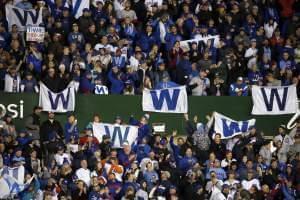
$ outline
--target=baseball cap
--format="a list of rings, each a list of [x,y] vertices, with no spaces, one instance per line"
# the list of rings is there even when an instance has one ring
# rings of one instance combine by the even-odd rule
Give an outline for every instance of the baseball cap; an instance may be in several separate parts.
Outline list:
[[[102,140],[110,139],[110,136],[108,135],[103,135],[102,138]]]
[[[238,77],[237,81],[238,80],[239,81],[243,81],[243,77]]]
[[[282,124],[278,127],[281,128],[286,129],[286,125]]]
[[[122,120],[121,115],[120,117],[119,115],[115,117],[115,120]]]
[[[124,141],[123,144],[123,146],[128,146],[129,144],[129,142],[128,141]]]

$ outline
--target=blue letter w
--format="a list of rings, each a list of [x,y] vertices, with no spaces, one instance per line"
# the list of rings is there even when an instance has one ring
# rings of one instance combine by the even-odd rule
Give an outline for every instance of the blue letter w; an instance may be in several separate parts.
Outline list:
[[[238,122],[231,122],[228,127],[226,119],[222,119],[223,127],[223,134],[225,137],[229,137],[235,134],[236,133],[243,132],[247,132],[248,130],[248,121],[244,121],[243,120],[242,125],[241,129]]]
[[[48,91],[48,95],[50,100],[51,106],[52,109],[55,110],[57,109],[59,102],[59,100],[60,98],[64,109],[67,109],[68,108],[69,98],[70,92],[70,88],[68,88],[66,99],[63,92],[56,95],[55,99],[54,101],[52,95],[50,91]]]
[[[121,146],[126,140],[127,142],[127,139],[130,127],[126,127],[125,131],[123,134],[120,127],[114,127],[114,129],[112,135],[111,134],[108,126],[104,126],[106,134],[106,135],[111,136],[109,137],[113,140],[111,140],[114,145],[115,142],[117,137],[119,138],[120,144]]]
[[[97,87],[95,88],[96,92],[96,94],[105,94],[105,91],[103,86],[99,87]]]
[[[280,99],[280,97],[276,88],[272,88],[270,94],[270,101],[267,96],[264,88],[261,88],[261,90],[264,100],[267,110],[267,111],[271,111],[273,110],[273,106],[274,96],[276,96],[276,100],[279,108],[279,110],[283,111],[285,107],[286,103],[287,95],[288,91],[288,87],[285,87],[283,93],[282,99]]]
[[[175,89],[174,88],[172,97],[170,97],[169,90],[167,89],[163,89],[165,90],[162,90],[159,97],[158,98],[157,93],[155,90],[151,90],[150,92],[152,99],[154,108],[157,110],[161,110],[164,100],[166,100],[167,106],[169,110],[175,110],[177,105],[178,96],[179,96],[180,89]]]

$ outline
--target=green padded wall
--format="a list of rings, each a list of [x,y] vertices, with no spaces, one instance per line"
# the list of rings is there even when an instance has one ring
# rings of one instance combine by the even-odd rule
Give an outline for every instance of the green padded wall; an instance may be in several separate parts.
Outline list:
[[[208,114],[214,111],[219,112],[233,119],[240,120],[246,120],[255,117],[257,120],[257,127],[265,133],[265,135],[272,135],[276,134],[277,127],[281,124],[286,124],[291,117],[291,115],[272,116],[251,116],[252,102],[251,97],[189,97],[189,112],[191,117],[194,115],[198,115],[200,121],[206,122],[205,117]],[[106,122],[112,122],[116,115],[120,115],[126,123],[128,122],[129,116],[132,115],[139,118],[143,114],[141,104],[141,96],[125,96],[111,95],[107,96],[87,95],[78,94],[76,97],[76,110],[75,114],[77,115],[80,129],[83,129],[88,122],[91,121],[94,113],[100,114],[103,121]],[[23,105],[24,109],[24,117],[32,112],[33,107],[38,104],[38,94],[14,94],[0,93],[0,109],[6,107],[10,104],[17,104],[18,108],[15,110],[19,110],[20,100],[24,101]],[[157,122],[162,122],[166,123],[169,132],[173,129],[177,129],[182,135],[184,132],[184,122],[182,114],[172,114],[150,113],[150,123]],[[23,120],[16,117],[15,122],[17,128],[21,129],[23,125]],[[66,120],[66,114],[58,114],[57,118],[62,121]],[[47,116],[44,114],[43,119]]]

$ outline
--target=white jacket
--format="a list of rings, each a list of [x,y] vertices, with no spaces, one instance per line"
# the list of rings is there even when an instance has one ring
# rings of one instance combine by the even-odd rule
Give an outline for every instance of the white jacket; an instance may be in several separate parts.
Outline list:
[[[14,79],[10,74],[6,74],[5,77],[5,86],[4,91],[7,92],[13,92],[14,80]],[[16,82],[15,85],[16,83],[17,92],[20,92],[20,86],[21,80],[19,75],[18,74],[16,78]]]
[[[259,180],[257,179],[253,179],[251,180],[243,180],[241,183],[243,188],[247,190],[249,190],[254,184],[258,189],[259,190],[261,189]]]
[[[274,25],[270,25],[269,23],[264,24],[265,36],[269,39],[272,37],[274,32],[278,25],[275,21],[273,24]]]

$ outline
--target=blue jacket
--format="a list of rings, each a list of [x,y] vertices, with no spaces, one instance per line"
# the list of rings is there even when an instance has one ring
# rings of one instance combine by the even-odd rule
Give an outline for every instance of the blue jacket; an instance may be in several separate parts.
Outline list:
[[[89,92],[93,92],[95,85],[91,82],[93,81],[87,78],[87,74],[86,74],[81,78],[80,83],[80,90],[85,93]]]
[[[26,79],[21,81],[21,85],[24,85],[25,86],[24,91],[25,92],[35,92],[35,91],[34,87],[37,86],[37,83],[35,79],[29,80]]]
[[[145,125],[140,124],[140,122],[132,117],[129,119],[129,123],[130,125],[139,126],[138,133],[138,138],[137,140],[139,145],[141,143],[143,138],[146,137],[148,137],[148,140],[151,133],[151,128],[149,124],[143,124]]]
[[[96,200],[101,199],[101,194],[98,192],[96,192],[92,190],[89,195],[89,200]]]
[[[145,180],[147,183],[147,187],[150,191],[151,190],[156,182],[159,178],[157,172],[153,170],[154,171],[145,171],[143,174],[143,176]]]
[[[67,4],[68,3],[67,0],[62,0],[62,5],[61,7],[57,7],[57,6],[54,2],[56,1],[50,0],[45,0],[47,4],[48,5],[49,5],[51,11],[51,15],[55,17],[54,18],[60,17],[62,15],[62,11],[63,7],[65,7]]]
[[[84,46],[85,42],[85,40],[83,34],[79,32],[75,33],[76,32],[71,32],[70,34],[69,32],[68,39],[69,44],[72,43],[76,43],[79,48],[82,48]]]
[[[79,136],[79,130],[77,126],[78,125],[73,125],[68,122],[67,122],[64,127],[65,133],[65,139],[66,143],[69,143],[72,137],[73,138],[76,140],[78,140]]]
[[[234,83],[230,85],[230,89],[229,92],[230,96],[237,96],[237,94],[235,90],[238,89],[242,90],[242,95],[240,96],[247,96],[248,94],[248,87],[246,83],[243,83],[239,85],[236,83]]]
[[[182,160],[182,156],[180,154],[180,148],[175,144],[174,143],[174,138],[172,135],[170,138],[170,145],[172,149],[174,158],[175,158],[176,164],[179,165],[180,163],[181,158]]]
[[[292,189],[287,187],[285,183],[284,185],[281,186],[281,189],[283,193],[284,197],[285,200],[295,200],[296,198],[296,190]]]
[[[153,26],[154,28],[155,26],[155,34],[156,38],[158,38],[160,42],[162,42],[160,36],[161,32],[160,27],[159,23],[160,25],[160,21],[156,20],[155,21],[154,20],[152,24]],[[174,22],[170,19],[164,23],[165,30],[167,31],[170,27],[170,26],[174,24]]]
[[[16,139],[21,146],[28,144],[31,140],[31,138],[27,136],[23,137],[17,137],[17,139]]]
[[[112,66],[116,66],[120,69],[125,68],[126,62],[125,57],[123,56],[114,56],[112,59]]]
[[[192,73],[192,69],[190,60],[186,59],[182,59],[178,62],[177,67],[178,68],[180,68],[184,73],[184,75],[188,75],[188,76]]]
[[[125,169],[129,169],[131,167],[131,163],[129,159],[129,155],[126,155],[124,151],[122,150],[124,149],[120,150],[118,153],[118,156],[119,164],[123,166]]]
[[[181,41],[182,39],[182,37],[178,34],[174,35],[173,33],[167,33],[165,37],[166,45],[166,50],[169,51],[172,49],[176,41]]]
[[[180,170],[181,170],[186,173],[189,169],[191,169],[194,164],[197,163],[197,159],[194,157],[190,157],[184,156],[179,162],[179,166]]]
[[[108,80],[110,81],[111,85],[111,90],[110,88],[111,94],[121,94],[123,92],[124,86],[124,82],[115,77],[116,76],[112,74],[112,72],[111,70],[108,74]]]
[[[227,176],[225,170],[222,168],[209,168],[209,169],[206,174],[206,179],[211,179],[210,174],[213,170],[215,172],[218,179],[223,181],[226,180]]]
[[[34,67],[34,71],[38,73],[41,73],[42,69],[42,60],[40,60],[33,55],[35,54],[29,54],[26,59],[28,64],[32,63]]]
[[[142,33],[138,41],[137,40],[137,44],[141,47],[142,51],[148,53],[151,49],[153,45],[158,43],[158,41],[154,34],[147,35],[147,33]]]
[[[183,24],[184,29],[187,31],[189,37],[193,36],[192,35],[193,29],[194,31],[195,24],[192,18],[189,18],[185,20]]]
[[[251,85],[254,85],[258,83],[258,81],[263,79],[263,77],[261,73],[257,71],[258,72],[254,72],[252,71],[248,73],[248,78]]]
[[[122,188],[122,183],[118,181],[115,180],[115,181],[108,180],[107,187],[108,185],[109,191],[109,192],[113,198],[115,198],[119,196],[118,193],[115,192],[120,188]],[[120,194],[122,192],[121,190]]]
[[[151,147],[147,144],[140,144],[135,147],[135,151],[137,154],[137,161],[140,163],[143,158],[147,157],[151,150]]]
[[[125,193],[128,187],[133,187],[135,190],[136,192],[139,188],[139,187],[138,183],[135,182],[131,182],[127,181],[123,184],[122,189],[120,192],[120,195],[118,196],[123,196]]]
[[[134,25],[132,23],[131,25],[127,25],[127,26],[123,28],[123,36],[128,39],[130,40],[134,40],[136,36],[137,32]]]

